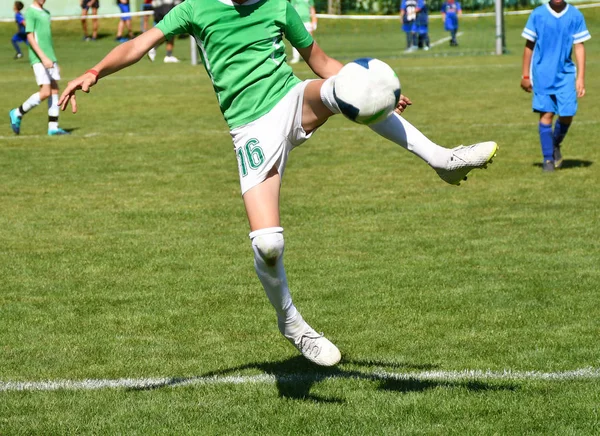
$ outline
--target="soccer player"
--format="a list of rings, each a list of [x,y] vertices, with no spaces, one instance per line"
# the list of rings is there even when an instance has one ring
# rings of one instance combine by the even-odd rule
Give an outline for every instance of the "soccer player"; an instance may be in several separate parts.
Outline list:
[[[149,23],[150,21],[150,16],[148,15],[144,15],[141,24],[141,31],[143,32],[147,31],[150,27]],[[152,0],[143,0],[142,9],[142,11],[153,11]]]
[[[14,59],[18,59],[22,58],[22,53],[19,46],[19,43],[23,42],[27,44],[27,38],[25,26],[25,19],[21,12],[25,5],[20,1],[15,1],[13,10],[15,13],[15,21],[17,25],[18,31],[13,36],[11,40],[13,46],[16,52]]]
[[[115,40],[119,42],[124,42],[128,40],[133,38],[131,23],[131,15],[121,15],[118,25],[117,34]],[[122,14],[126,14],[130,12],[130,7],[129,0],[117,0],[117,4]],[[126,27],[128,32],[128,37],[124,37],[123,33]]]
[[[91,38],[88,32],[87,23],[87,18],[90,8],[93,16],[97,15],[99,6],[99,0],[81,0],[80,7],[81,5],[81,12],[82,20],[81,18],[82,27],[84,35],[83,40],[86,41],[96,41],[98,36],[98,19],[93,17],[92,21],[92,33]]]
[[[415,27],[415,23],[417,12],[417,0],[402,0],[400,7],[400,18],[402,22],[402,29],[406,35],[406,51],[417,49],[417,36]]]
[[[156,25],[161,22],[166,15],[178,4],[184,0],[152,0],[152,6],[154,10],[154,24]],[[179,59],[173,55],[174,43],[174,37],[166,40],[166,54],[163,60],[166,63],[180,63]],[[156,47],[152,47],[147,54],[149,59],[153,62],[157,56]]]
[[[460,2],[453,0],[446,0],[442,5],[441,9],[442,19],[444,23],[445,30],[450,32],[451,38],[450,42],[450,46],[458,46],[458,43],[456,37],[458,31],[459,23],[459,18],[462,14],[462,10]]]
[[[314,31],[316,31],[317,27],[317,21],[316,12],[313,0],[291,0],[291,4],[293,5],[301,19],[306,29],[312,37]],[[292,47],[292,56],[291,63],[294,64],[300,62],[300,54],[298,50],[294,47]]]
[[[43,6],[46,0],[34,0],[32,5],[26,10],[26,29],[29,46],[29,57],[39,89],[39,91],[30,96],[22,105],[9,112],[11,127],[15,134],[19,135],[22,118],[25,114],[48,98],[48,135],[62,135],[70,133],[58,127],[59,108],[58,101],[58,81],[61,79],[53,46],[51,30],[50,13]]]
[[[585,95],[585,62],[586,58],[584,42],[591,38],[582,13],[573,6],[568,4],[563,0],[550,0],[549,3],[539,6],[533,10],[527,22],[522,34],[526,41],[523,57],[521,87],[527,92],[533,92],[532,110],[539,113],[539,134],[543,158],[542,171],[551,172],[562,166],[561,144],[577,111],[578,104],[577,99]],[[555,113],[558,117],[553,130],[552,125]],[[575,54],[576,68],[572,60],[573,50]]]
[[[428,51],[430,48],[430,42],[428,32],[428,8],[426,0],[417,0],[417,12],[414,26],[415,32],[417,36],[418,48]]]
[[[276,313],[280,332],[309,360],[323,366],[333,366],[342,358],[338,348],[321,334],[317,333],[303,318],[292,301],[283,262],[284,239],[279,212],[280,186],[290,151],[304,142],[333,115],[341,112],[334,95],[336,75],[342,67],[341,63],[325,54],[308,32],[293,6],[285,0],[188,0],[175,8],[154,28],[115,48],[94,67],[70,82],[60,98],[61,109],[65,110],[70,102],[73,112],[77,111],[76,90],[88,92],[99,80],[136,62],[152,47],[179,34],[190,33],[201,47],[203,63],[212,81],[221,110],[229,127],[237,159],[242,196],[249,222],[255,270]],[[370,127],[377,133],[395,142],[425,160],[447,183],[458,184],[472,169],[485,167],[496,153],[497,144],[490,142],[449,149],[436,145],[395,112],[385,120]],[[284,35],[299,51],[304,60],[321,79],[300,81],[286,62]],[[397,111],[401,112],[412,102],[401,95]]]

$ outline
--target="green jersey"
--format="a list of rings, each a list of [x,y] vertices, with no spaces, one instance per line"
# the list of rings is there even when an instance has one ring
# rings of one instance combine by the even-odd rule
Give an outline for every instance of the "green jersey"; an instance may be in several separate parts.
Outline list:
[[[40,48],[48,58],[54,62],[57,62],[56,56],[54,52],[52,39],[50,13],[46,10],[33,5],[27,9],[25,18],[26,20],[26,33],[33,33],[36,40]],[[29,50],[29,57],[31,65],[42,62],[30,45]]]
[[[296,48],[306,48],[314,42],[294,8],[285,0],[249,0],[241,6],[228,0],[187,0],[171,10],[157,26],[168,39],[175,35],[187,33],[194,37],[200,49],[203,63],[213,84],[222,113],[231,129],[244,125],[259,118],[271,110],[300,80],[294,76],[291,68],[286,62],[283,34]]]
[[[314,0],[291,0],[291,3],[298,13],[303,23],[311,23],[312,20],[310,11],[314,6]]]

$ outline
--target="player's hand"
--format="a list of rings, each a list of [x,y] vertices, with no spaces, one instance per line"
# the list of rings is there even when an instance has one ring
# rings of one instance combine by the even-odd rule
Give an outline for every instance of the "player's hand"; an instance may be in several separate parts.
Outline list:
[[[412,101],[407,97],[403,95],[401,95],[399,101],[395,110],[396,113],[401,114],[402,114],[407,107],[411,105],[412,105]]]
[[[532,92],[532,87],[531,80],[529,79],[523,78],[520,85],[523,90],[529,93]]]
[[[54,62],[48,58],[47,57],[43,57],[45,58],[41,59],[44,68],[49,69],[54,67]]]
[[[584,96],[586,91],[585,89],[584,80],[582,79],[577,79],[576,81],[576,85],[577,97],[580,98]]]
[[[58,103],[62,111],[66,110],[70,101],[72,108],[72,112],[77,113],[77,106],[75,94],[76,90],[81,90],[84,92],[89,93],[92,86],[96,84],[97,78],[93,73],[86,73],[81,76],[69,82],[67,86],[61,95]]]

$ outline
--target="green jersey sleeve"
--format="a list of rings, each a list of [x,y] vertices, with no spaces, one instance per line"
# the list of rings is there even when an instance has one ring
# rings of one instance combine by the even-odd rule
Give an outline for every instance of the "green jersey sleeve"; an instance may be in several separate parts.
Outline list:
[[[27,33],[31,33],[35,32],[36,16],[37,15],[32,12],[34,11],[30,12],[31,8],[28,8],[25,15],[26,25],[26,31]]]
[[[171,39],[174,36],[187,33],[192,34],[191,26],[193,14],[192,5],[193,2],[183,2],[172,9],[156,26],[164,35],[167,40]]]
[[[306,29],[300,17],[294,7],[288,2],[286,2],[286,25],[284,31],[286,37],[295,48],[304,48],[308,47],[313,43],[313,39],[309,32]]]

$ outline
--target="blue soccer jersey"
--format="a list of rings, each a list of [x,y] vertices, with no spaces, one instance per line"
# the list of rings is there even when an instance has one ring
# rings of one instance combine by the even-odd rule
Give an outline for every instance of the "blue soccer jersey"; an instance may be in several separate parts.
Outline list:
[[[17,25],[18,29],[18,33],[24,33],[26,32],[24,22],[25,24],[25,20],[24,17],[21,12],[17,12],[15,15],[15,21]]]
[[[462,10],[460,2],[456,1],[446,1],[442,4],[441,11],[445,16],[444,24],[445,30],[449,31],[458,29],[458,14]]]
[[[571,5],[567,5],[563,11],[558,13],[551,9],[549,5],[545,4],[534,9],[529,18],[522,34],[524,38],[535,43],[530,71],[532,85],[534,93],[551,95],[574,85],[576,68],[571,58],[573,44],[581,43],[591,38],[582,13]]]

